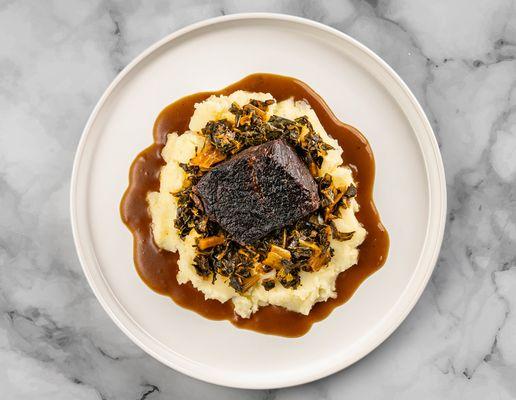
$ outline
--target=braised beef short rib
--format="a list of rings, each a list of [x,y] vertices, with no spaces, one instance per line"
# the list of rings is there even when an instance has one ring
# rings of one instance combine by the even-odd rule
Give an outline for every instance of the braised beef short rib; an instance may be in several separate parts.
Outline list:
[[[203,176],[194,188],[194,192],[200,197],[205,211],[209,218],[219,223],[232,239],[244,245],[253,243],[262,238],[272,231],[290,224],[311,213],[319,207],[319,199],[317,186],[307,167],[288,144],[282,140],[275,140],[260,145],[251,147],[237,154],[227,161],[216,166]]]

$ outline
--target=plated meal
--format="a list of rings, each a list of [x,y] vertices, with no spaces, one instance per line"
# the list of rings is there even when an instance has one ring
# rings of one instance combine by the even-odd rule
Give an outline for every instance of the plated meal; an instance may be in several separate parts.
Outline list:
[[[270,389],[308,383],[352,365],[382,343],[403,321],[419,299],[431,275],[438,256],[446,219],[446,181],[437,141],[425,113],[403,80],[370,49],[331,27],[291,16],[264,13],[231,15],[200,22],[170,34],[144,51],[117,76],[97,103],[85,127],[77,149],[70,186],[70,217],[77,254],[91,289],[114,323],[140,348],[165,365],[194,378],[220,385],[251,389]],[[285,71],[298,79],[261,73],[247,76],[255,71]],[[232,54],[239,48],[238,61],[220,54]]]
[[[373,202],[374,160],[369,143],[358,130],[337,120],[323,100],[303,82],[292,78],[269,74],[254,74],[218,92],[194,94],[174,102],[159,114],[154,127],[154,144],[138,155],[130,168],[130,182],[121,204],[122,219],[134,235],[134,261],[140,277],[153,290],[169,296],[178,304],[211,319],[228,319],[236,326],[264,333],[293,337],[306,333],[314,322],[322,320],[337,306],[348,300],[363,280],[383,265],[387,256],[389,240]]]

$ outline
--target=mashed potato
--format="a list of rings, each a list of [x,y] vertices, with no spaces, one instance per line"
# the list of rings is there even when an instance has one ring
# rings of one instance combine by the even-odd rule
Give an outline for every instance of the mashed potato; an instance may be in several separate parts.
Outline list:
[[[234,101],[242,107],[252,99],[262,100],[272,99],[271,94],[237,91],[228,96],[212,96],[203,102],[195,105],[195,110],[189,125],[189,130],[181,135],[170,133],[162,154],[167,164],[162,168],[160,178],[160,191],[149,193],[147,199],[151,215],[154,240],[159,247],[171,251],[179,251],[179,271],[177,275],[178,282],[182,284],[189,282],[204,294],[206,299],[215,299],[221,302],[233,301],[235,313],[247,319],[262,306],[270,304],[303,314],[308,314],[315,303],[336,297],[335,282],[338,274],[357,263],[359,251],[357,247],[363,242],[366,232],[354,215],[359,207],[355,199],[351,199],[351,208],[340,208],[340,217],[334,221],[337,229],[342,232],[355,232],[351,240],[343,241],[331,240],[331,246],[334,250],[334,255],[328,265],[316,272],[300,272],[301,283],[296,290],[277,285],[267,292],[259,282],[243,294],[239,294],[225,282],[223,277],[218,276],[215,283],[198,275],[193,266],[195,254],[195,238],[197,234],[193,230],[183,241],[174,227],[177,209],[177,199],[172,195],[182,189],[185,174],[179,164],[188,162],[203,146],[205,138],[199,133],[208,121],[222,119],[234,120],[234,115],[227,110]],[[307,116],[315,131],[329,144],[333,147],[324,158],[320,174],[331,173],[335,186],[345,188],[354,181],[349,167],[342,166],[342,150],[337,141],[326,133],[315,113],[306,102],[289,99],[269,106],[268,113],[291,119],[303,116]]]

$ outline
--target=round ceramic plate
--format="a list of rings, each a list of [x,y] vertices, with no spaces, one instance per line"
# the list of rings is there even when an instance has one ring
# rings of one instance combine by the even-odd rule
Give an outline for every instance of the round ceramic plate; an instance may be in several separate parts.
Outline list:
[[[441,158],[433,132],[421,108],[407,87],[386,63],[360,43],[331,28],[305,19],[273,14],[246,14],[222,17],[195,24],[172,34],[149,48],[120,73],[101,98],[88,121],[76,154],[71,187],[71,216],[76,247],[85,274],[97,298],[116,324],[141,348],[168,366],[198,379],[227,386],[247,388],[274,388],[304,383],[326,376],[355,362],[375,348],[395,330],[418,300],[432,272],[441,244],[445,221],[445,181]],[[328,318],[314,325],[306,335],[295,339],[265,335],[236,328],[226,321],[211,321],[178,306],[168,298],[154,293],[140,279],[133,265],[132,236],[120,219],[119,204],[128,182],[129,167],[136,154],[151,144],[153,123],[159,112],[169,103],[191,93],[219,89],[255,72],[267,72],[295,77],[305,82],[321,95],[339,119],[358,128],[369,140],[375,155],[377,170],[374,195],[382,219],[390,235],[391,246],[387,264],[362,284],[350,301],[334,310]]]

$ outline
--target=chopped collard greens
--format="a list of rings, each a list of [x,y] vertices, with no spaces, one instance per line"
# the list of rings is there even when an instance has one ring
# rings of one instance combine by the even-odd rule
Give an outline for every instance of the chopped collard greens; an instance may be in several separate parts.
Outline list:
[[[349,207],[349,199],[357,195],[356,187],[352,184],[343,191],[333,184],[331,175],[317,176],[324,157],[332,147],[323,141],[305,116],[292,120],[274,115],[268,117],[267,110],[274,100],[261,101],[253,100],[241,107],[234,102],[229,110],[235,117],[235,121],[221,120],[208,122],[202,132],[207,139],[204,146],[188,164],[180,164],[187,176],[184,188],[175,195],[178,201],[178,210],[174,225],[178,230],[181,238],[185,238],[193,229],[198,235],[194,266],[197,274],[214,282],[220,276],[225,278],[231,287],[242,294],[259,282],[265,290],[272,290],[279,282],[283,287],[295,289],[300,285],[300,271],[317,271],[326,266],[334,254],[329,242],[332,238],[341,241],[350,240],[355,232],[342,233],[338,231],[332,221],[338,217],[339,207]],[[291,225],[272,232],[253,245],[242,245],[230,239],[221,227],[204,213],[202,202],[191,189],[211,167],[247,148],[281,138],[293,147],[300,158],[307,166],[318,186],[320,205],[318,210]]]

